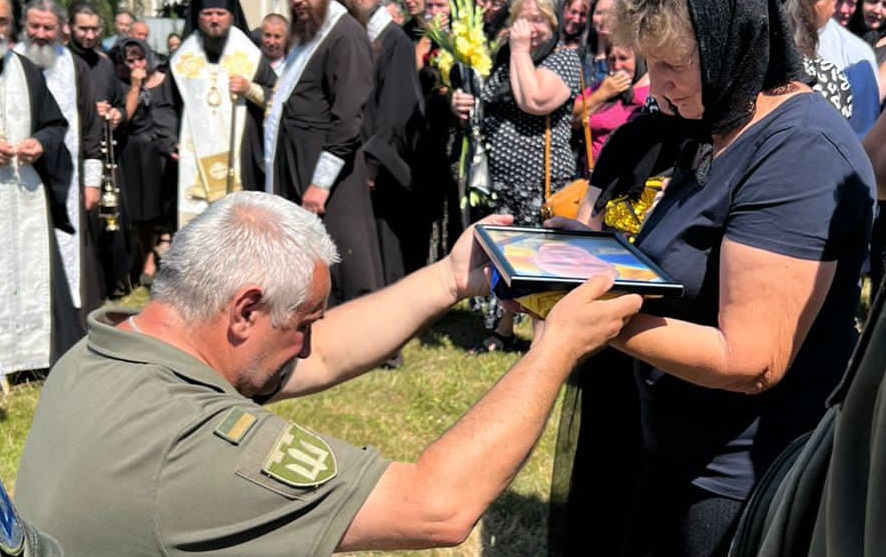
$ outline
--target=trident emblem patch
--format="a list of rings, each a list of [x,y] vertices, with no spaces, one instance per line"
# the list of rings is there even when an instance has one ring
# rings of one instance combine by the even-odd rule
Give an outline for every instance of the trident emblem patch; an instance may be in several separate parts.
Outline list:
[[[264,473],[283,483],[295,487],[312,487],[321,485],[335,477],[337,473],[337,466],[334,453],[327,443],[318,436],[302,428],[295,423],[289,422],[284,427],[262,467]]]

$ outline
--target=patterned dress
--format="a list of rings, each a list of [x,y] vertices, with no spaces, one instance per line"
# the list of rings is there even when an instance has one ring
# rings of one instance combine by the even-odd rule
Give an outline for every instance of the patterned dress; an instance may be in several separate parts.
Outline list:
[[[494,69],[484,85],[481,97],[484,113],[481,130],[490,148],[488,159],[491,190],[493,194],[492,207],[494,212],[514,215],[516,225],[540,225],[540,210],[544,196],[545,168],[544,160],[546,117],[532,115],[522,111],[513,100],[495,100],[495,93],[509,77],[509,64],[502,64]],[[556,191],[566,185],[575,176],[575,159],[570,146],[571,124],[571,108],[579,89],[579,58],[572,49],[558,48],[538,65],[557,74],[570,89],[570,98],[549,115],[552,134],[551,155],[551,192]]]
[[[852,115],[852,98],[850,85],[845,75],[835,64],[820,57],[812,59],[804,56],[803,63],[806,74],[817,79],[813,89],[823,96],[848,120]]]

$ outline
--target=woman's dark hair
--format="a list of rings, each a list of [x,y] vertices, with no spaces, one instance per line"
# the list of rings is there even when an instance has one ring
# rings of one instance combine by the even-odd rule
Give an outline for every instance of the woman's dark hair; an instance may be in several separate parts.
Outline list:
[[[157,68],[157,60],[154,53],[147,44],[138,39],[131,38],[127,38],[118,42],[109,54],[116,65],[118,77],[123,81],[128,82],[130,78],[130,70],[125,61],[129,54],[136,52],[144,55],[146,62],[146,71],[148,75],[152,74]]]
[[[846,28],[860,38],[870,31],[867,27],[864,20],[863,9],[864,0],[858,0],[855,10],[847,23]]]

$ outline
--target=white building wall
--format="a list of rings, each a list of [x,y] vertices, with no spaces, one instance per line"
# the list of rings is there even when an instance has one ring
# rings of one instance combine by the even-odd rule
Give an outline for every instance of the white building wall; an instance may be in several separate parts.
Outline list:
[[[289,18],[289,0],[239,0],[244,11],[250,29],[257,27],[264,16],[270,13],[279,13]],[[164,4],[163,0],[141,0],[141,4],[144,8],[142,15],[145,18],[153,18],[157,12],[158,8]],[[136,0],[121,0],[120,5],[132,11],[136,11]]]

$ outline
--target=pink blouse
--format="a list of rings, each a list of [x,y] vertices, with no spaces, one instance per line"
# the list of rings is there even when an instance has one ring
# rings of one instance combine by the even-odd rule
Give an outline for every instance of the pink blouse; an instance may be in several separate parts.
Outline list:
[[[596,161],[602,148],[610,133],[623,124],[627,122],[645,105],[649,92],[649,85],[641,87],[634,87],[634,101],[626,105],[619,100],[614,104],[604,108],[589,116],[589,123],[592,140],[592,154]],[[585,95],[589,96],[596,87],[586,89]],[[583,100],[579,97],[575,101],[580,104]]]

